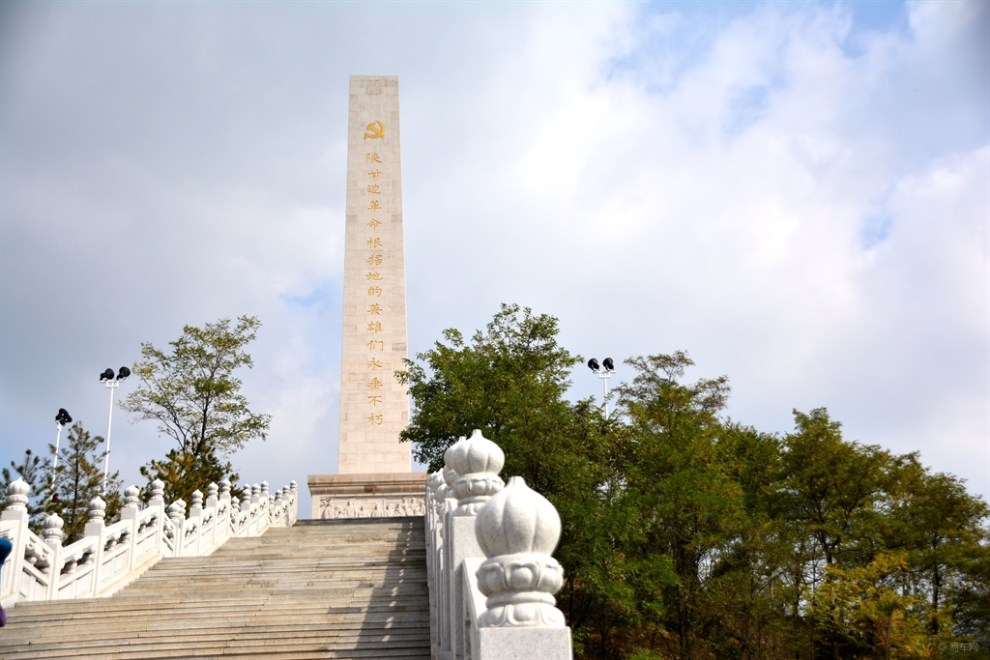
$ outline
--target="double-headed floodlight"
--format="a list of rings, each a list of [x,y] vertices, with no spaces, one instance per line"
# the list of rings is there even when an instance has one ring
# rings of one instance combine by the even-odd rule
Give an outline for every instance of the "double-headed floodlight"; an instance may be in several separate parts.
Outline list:
[[[73,420],[65,408],[60,408],[55,418],[57,431],[55,448],[53,460],[52,475],[54,476],[55,471],[57,468],[61,429],[62,431],[63,426],[70,424]]]
[[[597,359],[593,358],[589,359],[587,365],[602,380],[603,386],[603,406],[605,417],[608,418],[608,397],[609,395],[607,382],[614,370],[614,363],[611,357],[607,357],[599,364]]]
[[[103,489],[103,493],[106,494],[109,466],[110,446],[112,422],[112,415],[114,400],[114,392],[121,382],[131,374],[130,368],[122,365],[115,376],[114,371],[110,368],[105,369],[100,375],[100,382],[104,382],[110,393],[109,411],[108,418],[108,430],[106,438],[105,468],[104,472]]]

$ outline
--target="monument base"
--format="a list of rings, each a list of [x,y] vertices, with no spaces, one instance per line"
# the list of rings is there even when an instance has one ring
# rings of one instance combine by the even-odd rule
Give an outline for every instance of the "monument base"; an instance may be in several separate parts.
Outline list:
[[[425,484],[428,473],[411,473],[346,474],[336,475],[308,475],[307,481],[312,501],[312,519],[339,519],[372,518],[425,515]]]

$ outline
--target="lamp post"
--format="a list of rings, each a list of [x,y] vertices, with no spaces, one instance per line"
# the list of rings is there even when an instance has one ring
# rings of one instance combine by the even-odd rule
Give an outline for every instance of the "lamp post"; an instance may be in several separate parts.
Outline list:
[[[67,425],[72,422],[72,418],[64,408],[60,408],[55,418],[57,431],[55,448],[53,457],[52,478],[53,480],[57,468],[59,451],[60,437],[61,431],[64,425]]]
[[[106,448],[104,477],[102,491],[106,494],[109,466],[110,448],[112,421],[112,415],[114,400],[114,393],[120,382],[127,378],[131,373],[129,367],[123,366],[118,371],[115,378],[112,368],[105,369],[100,375],[100,381],[105,382],[110,394],[109,401],[108,428],[106,439],[107,444]]]
[[[609,414],[607,401],[609,395],[607,382],[614,370],[614,364],[612,358],[606,357],[600,365],[597,359],[593,358],[589,359],[587,366],[602,380],[603,386],[603,407],[605,416],[607,419]]]

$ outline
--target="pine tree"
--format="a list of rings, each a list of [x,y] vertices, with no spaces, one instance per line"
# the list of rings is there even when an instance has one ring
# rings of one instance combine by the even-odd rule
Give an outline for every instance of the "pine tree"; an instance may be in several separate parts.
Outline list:
[[[106,521],[111,521],[118,514],[121,504],[120,490],[122,483],[117,470],[109,474],[106,483],[106,489],[103,488],[104,474],[101,468],[106,457],[103,436],[93,436],[83,428],[81,421],[70,426],[66,444],[61,449],[54,479],[54,507],[64,521],[65,544],[71,543],[82,536],[88,517],[90,502],[99,495],[106,503]]]

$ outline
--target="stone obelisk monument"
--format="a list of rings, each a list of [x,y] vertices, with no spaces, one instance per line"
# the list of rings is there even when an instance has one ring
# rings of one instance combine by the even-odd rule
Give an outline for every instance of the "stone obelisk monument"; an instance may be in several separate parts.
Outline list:
[[[343,313],[343,347],[341,364],[338,475],[310,475],[308,481],[313,503],[312,518],[381,517],[421,513],[425,473],[411,473],[411,445],[399,442],[399,435],[409,422],[409,396],[395,378],[396,371],[405,369],[404,359],[408,356],[400,155],[398,84],[397,77],[351,76],[350,81],[346,202]]]

